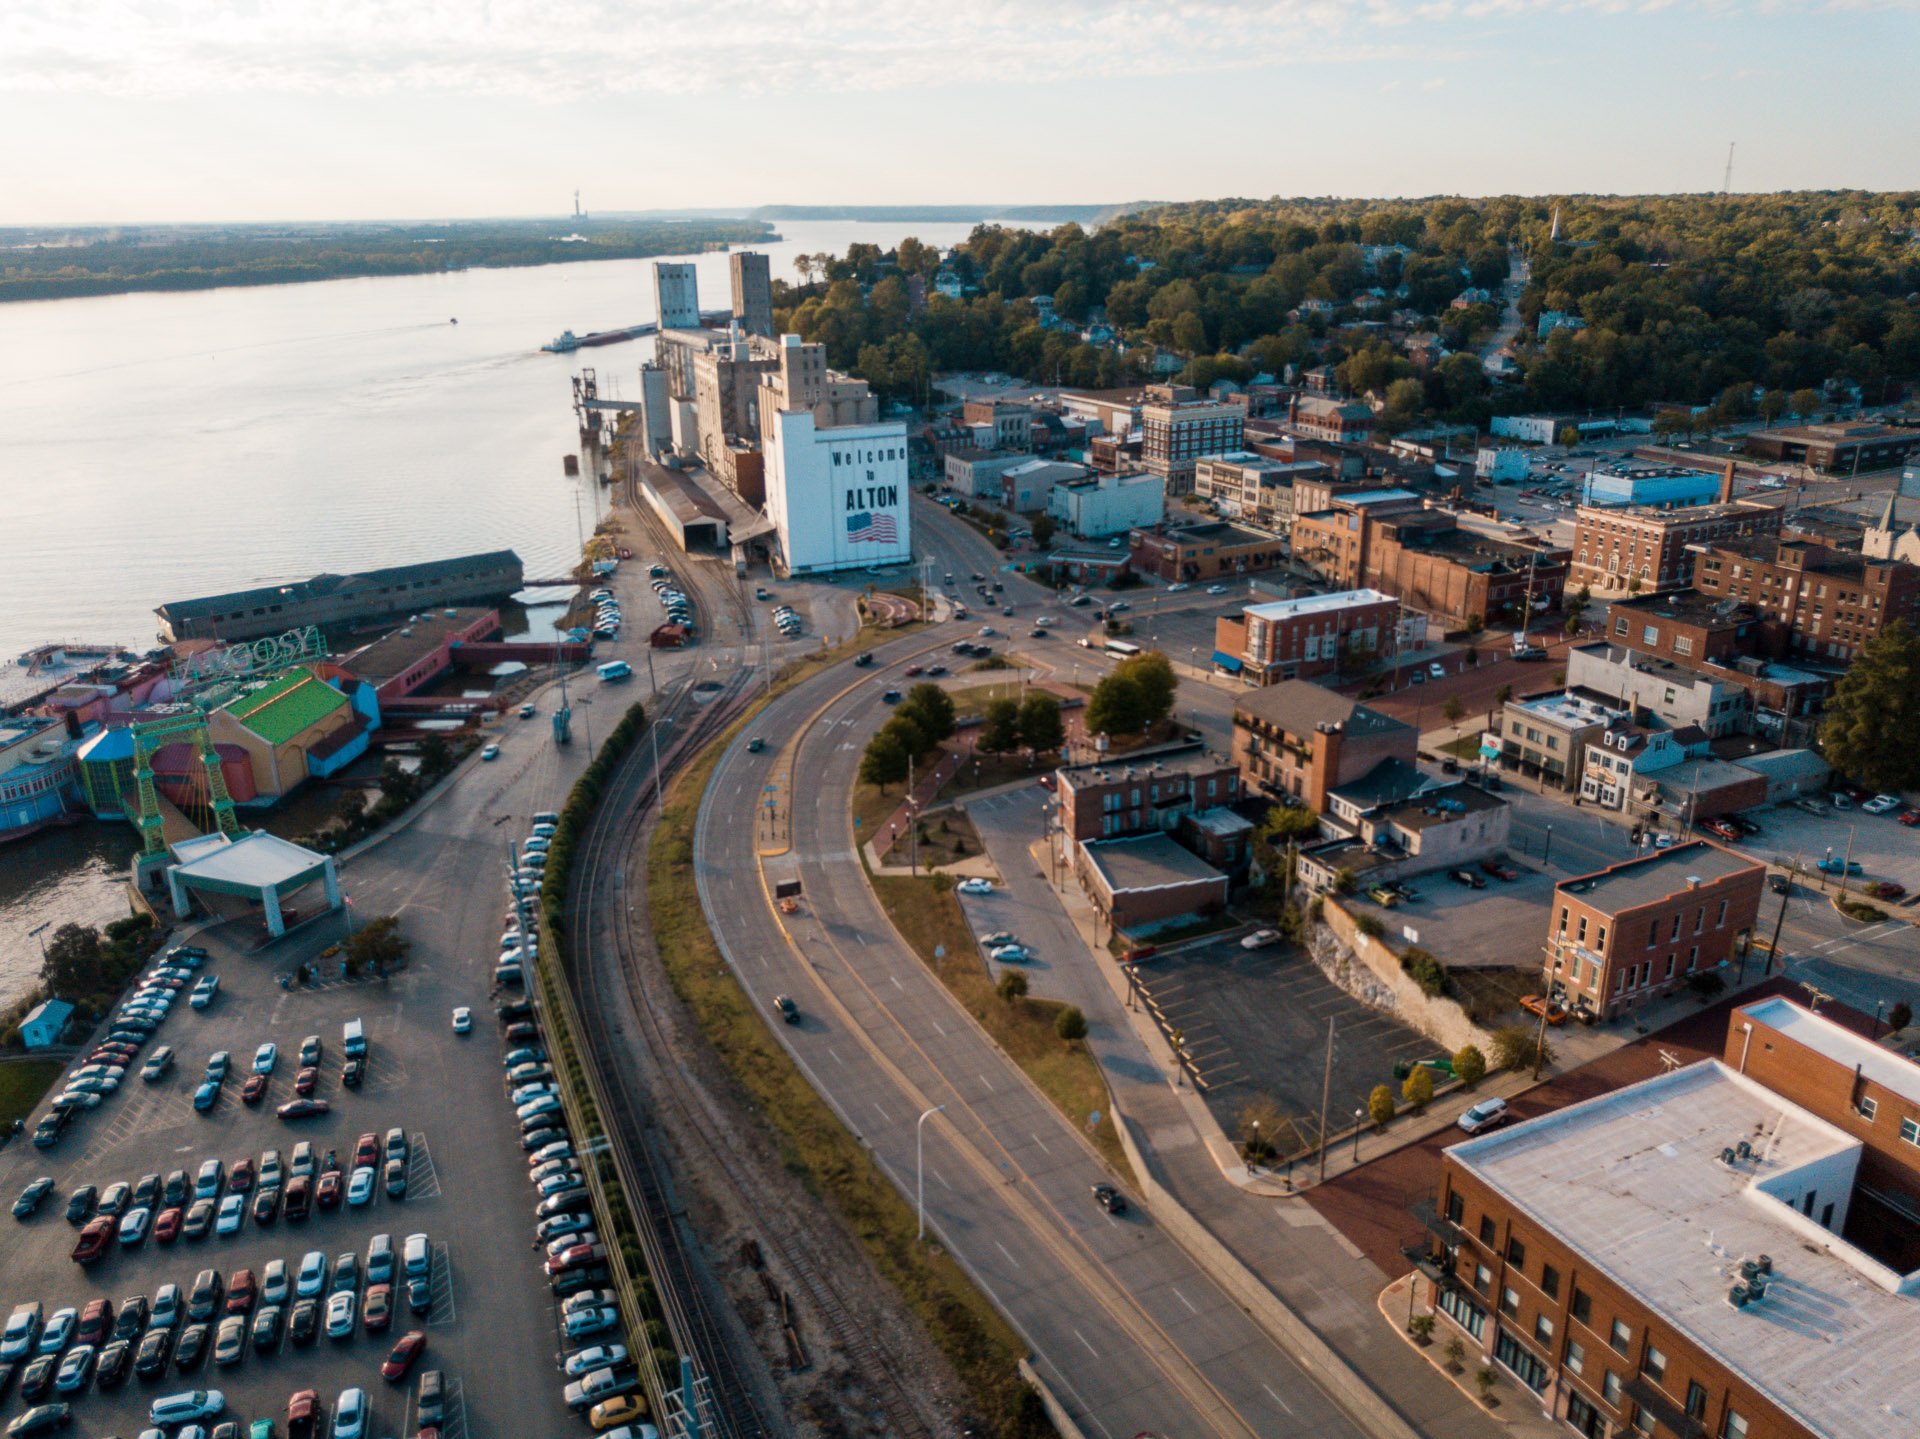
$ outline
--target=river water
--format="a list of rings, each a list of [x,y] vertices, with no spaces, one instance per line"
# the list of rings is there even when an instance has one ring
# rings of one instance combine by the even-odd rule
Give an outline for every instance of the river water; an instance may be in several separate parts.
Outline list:
[[[349,571],[511,546],[532,578],[564,575],[604,499],[591,479],[567,479],[561,459],[580,447],[570,408],[572,374],[594,366],[604,395],[634,399],[650,340],[554,356],[538,348],[566,328],[582,333],[654,320],[650,259],[9,304],[0,313],[0,664],[46,640],[88,640],[151,647],[158,603],[328,570]],[[81,829],[0,848],[0,1005],[18,995],[38,973],[37,924],[75,920],[103,923],[126,911],[117,884],[132,835]],[[971,224],[782,223],[782,241],[763,246],[776,276],[794,278],[793,257],[868,242],[889,248],[910,233],[939,246],[965,239]],[[728,257],[696,256],[703,308],[729,304]]]

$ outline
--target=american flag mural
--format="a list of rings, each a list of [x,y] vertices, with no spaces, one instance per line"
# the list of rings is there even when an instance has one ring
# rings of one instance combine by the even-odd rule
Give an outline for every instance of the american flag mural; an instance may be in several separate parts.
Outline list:
[[[870,543],[893,544],[898,542],[897,530],[894,519],[889,515],[862,511],[846,516],[847,539],[851,543]]]

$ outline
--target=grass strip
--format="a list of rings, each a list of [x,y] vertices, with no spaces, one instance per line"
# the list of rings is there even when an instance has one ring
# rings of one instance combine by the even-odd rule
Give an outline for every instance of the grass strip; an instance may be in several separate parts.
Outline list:
[[[1035,1392],[1018,1377],[1017,1366],[1027,1347],[949,1253],[916,1240],[916,1214],[774,1038],[760,1009],[745,993],[720,954],[699,903],[694,874],[694,837],[700,799],[725,745],[751,720],[743,719],[714,742],[670,785],[648,856],[649,906],[656,946],[670,980],[738,1084],[775,1132],[781,1162],[817,1196],[832,1205],[886,1280],[893,1285],[955,1368],[986,1430],[1015,1439],[1034,1439],[1054,1433]]]
[[[62,1072],[63,1066],[60,1062],[45,1060],[22,1060],[0,1064],[0,1125],[9,1126],[16,1120],[24,1121]]]

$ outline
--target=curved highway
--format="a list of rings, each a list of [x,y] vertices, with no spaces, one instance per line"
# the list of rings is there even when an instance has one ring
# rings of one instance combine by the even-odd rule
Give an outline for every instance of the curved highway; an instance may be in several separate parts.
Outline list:
[[[778,743],[757,755],[738,742],[721,758],[702,803],[696,845],[700,895],[723,950],[749,992],[769,1008],[777,992],[797,999],[803,1022],[774,1028],[810,1078],[911,1200],[914,1194],[916,1121],[923,1110],[945,1107],[924,1126],[928,1225],[1020,1330],[1050,1385],[1089,1434],[1125,1439],[1146,1430],[1165,1436],[1347,1436],[1362,1433],[1322,1392],[1310,1375],[1276,1344],[1138,1207],[1112,1218],[1092,1204],[1090,1186],[1112,1177],[1081,1135],[995,1046],[895,934],[870,892],[854,850],[846,805],[863,742],[881,718],[881,694],[911,658],[946,645],[935,630],[878,647],[875,670],[834,669],[782,696],[754,722],[750,733],[792,741],[792,766]],[[807,892],[800,914],[784,922],[769,902],[754,825],[741,823],[770,785],[792,828],[792,857]],[[789,773],[804,777],[793,796],[785,792]]]

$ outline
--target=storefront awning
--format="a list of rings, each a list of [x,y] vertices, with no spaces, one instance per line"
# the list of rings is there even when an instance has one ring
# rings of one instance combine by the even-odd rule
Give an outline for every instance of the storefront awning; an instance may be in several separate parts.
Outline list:
[[[1217,650],[1213,653],[1212,660],[1216,667],[1232,674],[1239,674],[1243,668],[1243,661],[1239,658]]]

